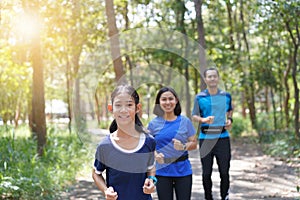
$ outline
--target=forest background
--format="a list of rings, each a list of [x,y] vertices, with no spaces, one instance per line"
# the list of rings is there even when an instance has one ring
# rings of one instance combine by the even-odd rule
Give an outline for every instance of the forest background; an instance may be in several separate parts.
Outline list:
[[[107,128],[111,120],[106,108],[110,100],[110,93],[117,84],[125,82],[135,86],[141,96],[143,107],[142,118],[145,124],[153,117],[152,112],[157,90],[163,85],[169,85],[175,88],[183,102],[184,114],[190,117],[194,95],[204,88],[202,75],[205,68],[214,67],[219,69],[222,81],[221,88],[231,93],[234,101],[235,110],[232,137],[250,137],[262,145],[267,153],[282,157],[290,161],[299,162],[300,153],[299,84],[300,80],[299,57],[300,33],[299,28],[300,0],[258,0],[254,1],[232,0],[205,1],[173,0],[165,1],[151,0],[108,0],[104,1],[56,0],[1,0],[0,5],[0,96],[0,130],[0,198],[23,198],[52,199],[60,191],[68,187],[74,180],[76,173],[86,166],[91,154],[88,144],[94,142],[88,131],[95,128]]]

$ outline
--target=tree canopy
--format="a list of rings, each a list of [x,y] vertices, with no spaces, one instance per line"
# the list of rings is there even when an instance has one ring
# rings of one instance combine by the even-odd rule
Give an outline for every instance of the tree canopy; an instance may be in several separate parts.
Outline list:
[[[56,99],[64,101],[68,106],[69,129],[72,133],[72,121],[81,125],[90,119],[97,119],[98,123],[105,121],[108,117],[105,105],[109,102],[109,96],[118,79],[122,78],[139,89],[144,105],[144,115],[150,117],[156,91],[162,85],[171,85],[177,90],[184,102],[185,113],[189,116],[193,97],[200,89],[203,67],[216,66],[221,74],[222,88],[232,93],[235,105],[235,115],[250,118],[253,129],[261,133],[266,129],[288,131],[292,131],[298,139],[300,138],[299,127],[299,84],[300,80],[299,65],[299,51],[300,37],[299,24],[300,4],[299,0],[283,1],[244,1],[240,0],[198,1],[179,0],[167,1],[116,0],[108,7],[106,3],[111,1],[47,0],[13,0],[0,2],[0,23],[1,27],[0,38],[0,85],[1,89],[0,116],[5,123],[10,122],[17,125],[20,120],[30,122],[35,106],[30,104],[34,99],[39,103],[44,104],[42,96],[36,99],[36,95],[44,95],[46,101]],[[37,80],[36,85],[43,87],[34,92],[34,70],[42,70],[44,80]],[[265,113],[271,121],[266,127],[258,117]],[[44,118],[42,112],[38,111],[35,116]],[[37,51],[33,51],[35,45],[41,45]]]

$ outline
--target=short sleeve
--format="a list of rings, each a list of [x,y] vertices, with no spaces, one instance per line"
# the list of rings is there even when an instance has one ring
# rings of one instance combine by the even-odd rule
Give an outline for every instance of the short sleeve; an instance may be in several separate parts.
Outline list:
[[[189,118],[187,118],[187,123],[188,133],[188,137],[190,137],[196,134],[196,131],[193,125],[193,124]]]
[[[226,112],[231,111],[233,110],[232,102],[232,98],[230,94],[228,92],[227,96],[228,94],[229,103],[228,107],[228,111]]]
[[[148,130],[150,135],[154,134],[153,133],[153,125],[151,120],[148,125],[147,130]]]
[[[102,160],[103,162],[103,157],[102,152],[104,151],[101,151],[101,146],[100,144],[97,148],[95,156],[94,165],[95,173],[100,174],[106,169],[106,165],[102,164],[104,163],[100,161]]]
[[[149,154],[148,166],[148,170],[152,169],[155,165],[155,155],[154,153],[156,149],[156,142],[154,138],[150,135],[148,135],[149,139],[148,137],[149,141],[149,148],[150,146],[149,152],[150,156]]]
[[[98,174],[102,174],[103,170],[104,172],[105,166],[97,159],[95,159],[94,164],[95,173]]]
[[[197,95],[194,99],[194,106],[192,111],[192,115],[195,115],[200,116],[200,112],[198,100]]]

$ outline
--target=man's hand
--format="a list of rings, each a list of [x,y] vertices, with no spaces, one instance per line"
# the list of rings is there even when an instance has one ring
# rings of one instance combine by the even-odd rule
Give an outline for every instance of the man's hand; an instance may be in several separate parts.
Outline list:
[[[228,118],[225,125],[225,129],[229,129],[228,130],[232,128],[232,119]]]
[[[214,116],[209,116],[205,118],[204,117],[203,123],[212,124],[214,121]]]

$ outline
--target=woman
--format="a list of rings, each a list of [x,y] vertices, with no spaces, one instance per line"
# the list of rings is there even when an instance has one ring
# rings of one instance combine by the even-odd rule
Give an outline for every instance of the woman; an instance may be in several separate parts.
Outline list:
[[[193,150],[197,148],[197,141],[195,135],[196,132],[190,119],[182,115],[181,114],[181,108],[179,99],[173,88],[167,87],[163,87],[159,91],[156,97],[154,112],[153,113],[157,116],[148,124],[148,129],[155,139],[156,143],[156,150],[155,155],[156,161],[156,176],[158,180],[156,187],[159,200],[173,200],[173,192],[175,189],[176,199],[179,200],[187,200],[191,198],[192,182],[192,168],[188,156],[188,151]]]
[[[155,176],[154,154],[155,148],[155,141],[153,137],[145,133],[143,126],[137,115],[141,108],[141,104],[139,102],[139,96],[133,87],[126,85],[122,85],[117,87],[111,95],[112,104],[107,107],[112,112],[114,119],[109,129],[111,134],[104,138],[104,140],[98,145],[95,157],[94,168],[92,176],[97,186],[104,194],[107,200],[152,200],[151,193],[155,192],[155,184],[157,180]],[[106,171],[106,180],[104,179],[103,172]]]

